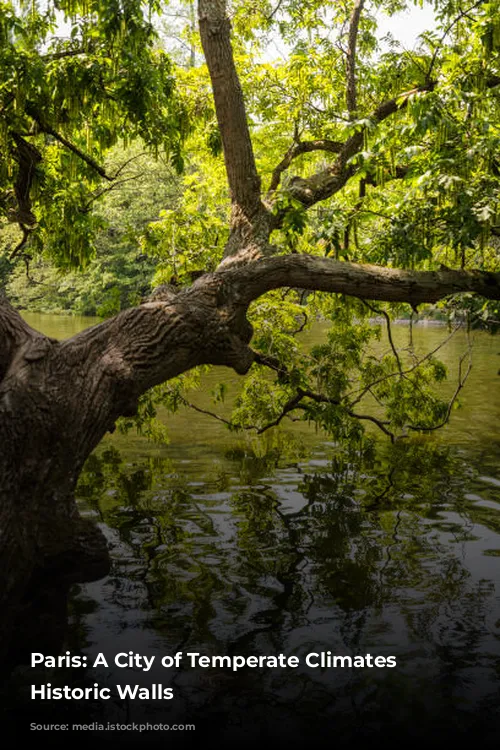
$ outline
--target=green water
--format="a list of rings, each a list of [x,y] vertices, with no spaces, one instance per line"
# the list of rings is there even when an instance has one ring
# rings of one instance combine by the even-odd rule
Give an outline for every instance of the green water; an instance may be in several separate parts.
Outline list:
[[[477,332],[474,343],[473,367],[461,401],[448,426],[432,438],[391,446],[381,437],[373,454],[360,462],[305,425],[257,440],[232,434],[208,416],[186,411],[167,418],[170,445],[155,446],[134,435],[109,435],[89,460],[78,490],[82,512],[100,523],[110,542],[113,568],[107,579],[77,588],[71,597],[68,647],[89,655],[133,651],[157,656],[178,651],[212,654],[297,654],[326,651],[343,655],[396,655],[396,669],[314,669],[303,666],[295,670],[176,670],[134,674],[134,680],[146,685],[158,679],[175,689],[175,706],[106,705],[105,718],[173,720],[179,716],[207,722],[219,735],[244,738],[249,730],[284,736],[276,727],[285,727],[290,736],[312,737],[319,728],[318,720],[331,720],[342,738],[410,727],[417,738],[433,732],[490,730],[499,719],[500,621],[500,339]],[[67,337],[86,324],[86,320],[25,315],[31,324],[55,336]],[[449,392],[453,392],[457,360],[466,348],[465,336],[459,332],[439,355],[450,368]],[[414,342],[417,349],[433,349],[448,333],[441,327],[415,328]],[[220,373],[210,375],[191,400],[206,408]],[[98,679],[124,682],[121,670],[111,665]],[[234,393],[239,378],[224,370],[224,377]],[[396,337],[404,342],[409,330],[397,327]],[[320,324],[310,336],[316,340],[324,334]],[[92,716],[103,716],[104,707],[95,705]]]

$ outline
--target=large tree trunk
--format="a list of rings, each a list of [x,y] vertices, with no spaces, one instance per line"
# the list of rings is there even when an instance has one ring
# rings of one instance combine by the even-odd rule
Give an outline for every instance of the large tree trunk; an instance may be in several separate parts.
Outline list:
[[[202,363],[226,364],[243,373],[252,363],[252,354],[246,347],[252,331],[237,314],[219,309],[217,299],[220,284],[209,277],[204,283],[184,294],[170,294],[165,298],[128,311],[65,342],[52,340],[31,329],[4,300],[0,305],[0,463],[0,605],[3,616],[0,626],[0,656],[9,646],[9,635],[20,614],[26,619],[28,602],[35,602],[37,592],[58,581],[61,585],[100,577],[107,572],[109,562],[105,540],[97,528],[80,517],[74,499],[75,485],[86,458],[119,416],[135,413],[139,396],[150,387]],[[237,327],[238,335],[233,334],[232,326]]]

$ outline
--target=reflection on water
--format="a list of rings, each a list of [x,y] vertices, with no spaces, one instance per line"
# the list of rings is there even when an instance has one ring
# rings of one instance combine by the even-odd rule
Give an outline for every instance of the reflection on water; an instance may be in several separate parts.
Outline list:
[[[329,650],[335,654],[396,654],[398,670],[300,670],[284,673],[269,670],[234,677],[225,673],[205,675],[184,670],[175,675],[176,694],[195,713],[227,701],[228,694],[244,699],[245,716],[253,705],[281,703],[282,710],[305,718],[321,704],[323,712],[351,716],[354,707],[369,723],[371,710],[383,710],[382,698],[402,713],[397,721],[406,720],[418,704],[428,719],[458,707],[472,717],[498,690],[500,618],[499,580],[500,550],[500,477],[478,477],[463,453],[423,445],[398,447],[358,461],[326,450],[316,452],[313,473],[309,462],[273,467],[262,461],[226,459],[212,475],[192,477],[188,466],[175,471],[169,459],[152,459],[126,465],[111,448],[90,460],[80,488],[84,506],[110,529],[115,569],[109,580],[86,587],[79,598],[80,604],[93,599],[100,604],[85,621],[86,649],[172,653],[178,650],[215,654],[305,654]]]
[[[83,513],[101,523],[111,545],[113,568],[107,579],[77,588],[71,600],[68,648],[90,655],[130,651],[159,657],[179,651],[214,655],[293,654],[302,658],[296,670],[177,669],[134,673],[133,679],[111,664],[107,670],[88,671],[85,680],[111,684],[130,682],[149,685],[156,681],[175,689],[175,705],[116,702],[56,709],[107,720],[186,720],[204,722],[213,739],[241,739],[264,731],[271,739],[319,737],[327,720],[335,727],[336,744],[381,731],[387,736],[409,730],[417,739],[432,734],[446,739],[453,729],[487,738],[500,726],[499,705],[500,645],[500,418],[498,341],[480,334],[476,343],[474,373],[466,395],[467,403],[439,439],[389,446],[382,442],[370,453],[349,455],[312,432],[269,438],[263,448],[230,435],[200,415],[177,415],[169,421],[172,444],[155,448],[134,437],[109,437],[88,461],[78,489]],[[346,655],[397,655],[396,669],[311,669],[302,664],[306,653],[323,651]],[[417,333],[432,346],[444,333],[434,329]],[[68,684],[68,672],[51,673],[52,684]],[[444,352],[451,364],[461,344],[457,340]],[[74,672],[75,684],[81,684],[82,676]]]

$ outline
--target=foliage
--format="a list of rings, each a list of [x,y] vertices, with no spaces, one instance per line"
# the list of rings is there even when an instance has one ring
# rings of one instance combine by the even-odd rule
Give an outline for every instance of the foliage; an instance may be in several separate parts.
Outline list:
[[[140,138],[145,147],[157,155],[161,150],[168,154],[177,170],[182,167],[181,144],[189,126],[187,112],[176,90],[173,67],[167,55],[157,45],[151,14],[158,8],[157,3],[132,0],[122,3],[72,0],[59,2],[14,2],[2,0],[0,11],[0,64],[2,82],[0,90],[0,209],[4,216],[30,231],[30,252],[45,247],[58,267],[83,266],[93,253],[92,232],[96,227],[95,216],[88,208],[97,192],[120,176],[121,167],[107,173],[102,160],[111,147],[121,141],[128,143]],[[60,26],[67,29],[66,35],[59,35]]]
[[[121,179],[95,202],[92,209],[95,223],[98,227],[94,235],[94,255],[87,265],[84,273],[59,269],[52,264],[50,250],[33,259],[26,270],[25,264],[19,264],[8,281],[7,291],[12,301],[25,309],[56,313],[73,312],[79,314],[107,317],[138,303],[150,293],[152,280],[157,266],[157,260],[143,251],[139,238],[150,222],[157,218],[161,206],[174,205],[178,199],[179,178],[171,166],[153,158],[143,151],[139,144],[124,149],[120,143],[107,157],[106,166],[112,171],[125,157],[129,164],[121,173]]]
[[[475,3],[466,8],[453,0],[434,2],[436,25],[424,33],[410,51],[394,39],[379,40],[376,14],[391,14],[409,6],[402,0],[377,0],[361,12],[355,50],[348,48],[353,3],[239,0],[230,4],[235,60],[243,89],[256,160],[277,226],[271,238],[280,253],[305,253],[414,269],[464,268],[494,271],[500,268],[499,232],[500,140],[498,92],[500,85],[499,1]],[[136,302],[151,283],[189,284],[199,273],[217,268],[228,236],[229,197],[208,74],[193,21],[193,3],[93,2],[56,5],[72,26],[68,37],[54,35],[61,18],[54,4],[17,6],[4,0],[1,33],[0,135],[4,154],[0,170],[3,215],[30,229],[28,247],[16,255],[12,236],[6,243],[13,261],[3,256],[0,274],[6,275],[12,262],[41,251],[60,268],[84,264],[96,252],[81,287],[74,276],[56,282],[61,308],[107,315]],[[396,315],[414,316],[414,310],[389,305],[367,306],[356,300],[290,291],[268,294],[255,303],[250,314],[255,333],[252,345],[261,358],[246,380],[228,426],[263,431],[289,417],[313,422],[340,440],[358,441],[362,422],[374,422],[388,434],[433,429],[448,419],[468,373],[466,356],[460,365],[456,390],[433,390],[447,375],[434,353],[417,356],[410,343],[399,352],[391,337],[390,319]],[[100,206],[95,199],[104,188],[127,175],[128,143],[157,154],[164,150],[171,158],[164,188],[157,190],[158,174],[150,161],[149,180],[130,184],[130,198],[113,189]],[[329,199],[307,210],[293,187],[320,170],[344,170],[345,178]],[[466,295],[440,306],[450,321],[466,319],[471,326],[500,320],[499,306]],[[169,39],[169,18],[175,15],[175,34],[189,53],[174,50],[178,68],[160,48],[152,19],[163,9],[162,40]],[[175,382],[144,401],[139,421],[152,416],[163,398],[171,409],[186,401]],[[324,339],[307,352],[300,348],[300,332],[318,317],[330,324]],[[35,149],[28,200],[19,197],[25,141]],[[346,97],[349,55],[355,56],[355,107]],[[20,283],[21,267],[9,288],[21,300],[28,296]],[[356,143],[342,165],[337,160],[338,144]],[[372,326],[373,316],[383,320],[383,329]],[[39,286],[29,292],[51,298]]]

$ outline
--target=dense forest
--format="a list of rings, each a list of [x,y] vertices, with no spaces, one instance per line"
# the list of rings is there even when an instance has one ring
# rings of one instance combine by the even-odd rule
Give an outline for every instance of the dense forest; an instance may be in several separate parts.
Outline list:
[[[87,457],[120,418],[148,420],[161,402],[173,410],[186,403],[186,389],[203,366],[224,365],[247,378],[227,426],[264,432],[289,418],[313,422],[339,441],[360,441],[366,423],[374,424],[391,440],[438,429],[447,422],[471,368],[465,350],[450,399],[434,389],[447,375],[436,350],[417,355],[411,344],[398,350],[391,334],[391,318],[417,315],[427,304],[439,305],[448,320],[494,328],[500,318],[499,162],[500,18],[498,2],[434,2],[434,23],[411,48],[377,32],[377,17],[405,9],[405,2],[204,1],[183,3],[101,0],[15,3],[5,0],[0,4],[0,215],[0,431],[2,600],[11,603],[2,641],[4,647],[33,582],[58,574],[67,582],[103,575],[109,562],[104,539],[92,524],[79,518],[74,501],[74,488]],[[61,343],[30,329],[15,308],[91,313],[107,318],[102,324]],[[326,341],[304,354],[298,335],[317,318],[332,322]],[[369,323],[375,317],[385,320],[386,349],[379,357],[369,353],[369,342],[382,331]]]

